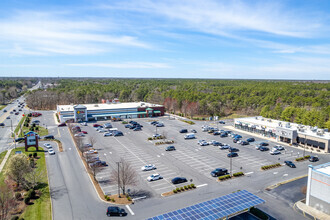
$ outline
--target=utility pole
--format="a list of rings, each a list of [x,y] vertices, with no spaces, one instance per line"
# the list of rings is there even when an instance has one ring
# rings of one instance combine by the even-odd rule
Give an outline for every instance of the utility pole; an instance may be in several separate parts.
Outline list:
[[[15,139],[15,134],[13,130],[12,122],[12,118],[11,121],[11,131],[14,136],[13,138],[14,140],[15,148],[16,150],[16,139],[15,141],[16,137]]]
[[[117,170],[118,174],[118,178],[117,176],[118,180],[118,198],[121,198],[120,193],[120,179],[119,168],[119,164],[122,162],[116,162],[118,167],[118,172]]]

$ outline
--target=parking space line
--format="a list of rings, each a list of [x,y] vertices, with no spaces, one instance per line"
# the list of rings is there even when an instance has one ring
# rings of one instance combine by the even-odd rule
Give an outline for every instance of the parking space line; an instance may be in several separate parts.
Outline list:
[[[157,191],[168,188],[175,188],[175,187],[171,185],[172,186],[164,187],[155,189],[153,189]]]
[[[129,206],[130,205],[126,205],[126,207],[129,211],[131,214],[132,215],[136,215],[134,213]]]

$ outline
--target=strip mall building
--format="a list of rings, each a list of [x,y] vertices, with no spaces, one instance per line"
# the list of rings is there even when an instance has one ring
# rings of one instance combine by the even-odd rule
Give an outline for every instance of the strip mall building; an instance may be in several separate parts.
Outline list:
[[[313,127],[299,124],[265,118],[261,116],[256,117],[238,118],[234,120],[235,128],[250,132],[255,133],[271,138],[279,142],[283,142],[291,144],[295,144],[304,147],[323,152],[330,153],[330,133],[325,129],[318,129],[317,127]]]
[[[164,105],[153,104],[144,102],[135,102],[121,103],[118,101],[113,101],[106,103],[93,104],[63,105],[57,105],[57,111],[59,118],[60,122],[74,121],[75,122],[97,120],[117,119],[119,118],[123,119],[142,118],[149,117],[164,116]]]

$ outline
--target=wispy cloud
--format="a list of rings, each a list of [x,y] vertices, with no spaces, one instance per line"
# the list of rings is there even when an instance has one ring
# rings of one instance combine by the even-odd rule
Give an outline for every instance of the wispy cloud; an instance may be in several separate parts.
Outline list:
[[[165,63],[144,62],[125,62],[123,63],[92,63],[72,64],[65,64],[66,66],[81,67],[98,67],[111,68],[130,69],[149,69],[153,68],[158,69],[167,68],[171,68],[171,66]]]
[[[54,12],[45,13],[26,11],[14,13],[12,17],[0,20],[0,40],[6,43],[0,44],[0,50],[8,52],[15,55],[17,54],[38,55],[58,54],[75,55],[100,53],[108,51],[119,46],[150,48],[148,44],[140,41],[132,36],[113,34],[107,25],[99,21],[87,20],[83,18],[77,19],[71,19],[69,14],[53,13]]]

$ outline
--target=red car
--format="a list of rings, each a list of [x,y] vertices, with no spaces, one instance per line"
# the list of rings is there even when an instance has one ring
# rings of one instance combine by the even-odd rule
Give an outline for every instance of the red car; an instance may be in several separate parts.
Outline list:
[[[57,126],[60,127],[66,126],[66,123],[62,123]]]
[[[93,124],[93,127],[100,127],[102,125],[97,124]]]
[[[81,131],[81,133],[86,134],[88,134],[87,131]]]
[[[32,112],[32,117],[37,117],[43,115],[41,113],[37,112]]]

